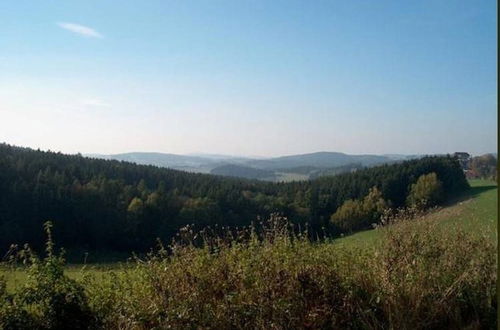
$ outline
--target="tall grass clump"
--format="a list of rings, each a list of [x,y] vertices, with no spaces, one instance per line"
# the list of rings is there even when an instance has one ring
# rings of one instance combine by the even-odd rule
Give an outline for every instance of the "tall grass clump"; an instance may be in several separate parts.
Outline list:
[[[39,257],[27,247],[15,254],[15,261],[20,261],[29,276],[24,285],[9,293],[5,281],[0,278],[0,329],[336,329],[496,329],[496,271],[497,263],[496,246],[487,233],[468,234],[459,228],[440,226],[415,209],[384,214],[383,225],[379,227],[381,241],[368,249],[346,246],[333,241],[311,241],[308,233],[293,228],[285,218],[275,215],[260,226],[233,230],[207,229],[195,233],[189,226],[180,231],[177,239],[167,246],[161,244],[145,258],[136,258],[123,268],[98,274],[83,271],[82,280],[72,280],[65,275],[63,254],[54,254],[50,223],[46,227],[48,238],[44,259]]]
[[[495,244],[486,232],[480,232],[473,236],[458,227],[444,227],[428,218],[411,212],[403,211],[392,217],[392,224],[383,228],[383,240],[367,268],[375,280],[374,289],[380,302],[379,308],[384,316],[383,322],[396,329],[453,328],[496,328],[496,281],[497,257]]]
[[[330,329],[398,329],[495,328],[496,301],[496,259],[495,246],[486,235],[468,235],[457,228],[452,230],[441,229],[430,221],[400,212],[390,218],[392,224],[376,229],[382,231],[382,242],[371,249],[342,248],[334,242],[310,242],[307,233],[296,233],[284,218],[274,215],[260,232],[249,228],[219,236],[210,235],[208,230],[195,234],[189,227],[181,231],[179,239],[166,248],[162,246],[143,260],[137,260],[133,269],[105,274],[99,278],[89,278],[85,286],[90,306],[105,328],[124,329]]]
[[[203,236],[203,248],[197,248],[194,243],[197,236],[188,228],[182,231],[181,239],[167,248],[162,247],[145,260],[137,262],[135,271],[127,276],[112,275],[107,279],[99,279],[92,287],[93,304],[105,318],[109,327],[142,329],[157,328],[264,329],[351,327],[356,323],[348,286],[344,284],[338,272],[338,260],[330,255],[319,254],[314,244],[310,243],[306,234],[293,235],[285,219],[274,216],[259,234],[251,228],[228,233],[221,237],[213,237],[204,232],[197,235]]]

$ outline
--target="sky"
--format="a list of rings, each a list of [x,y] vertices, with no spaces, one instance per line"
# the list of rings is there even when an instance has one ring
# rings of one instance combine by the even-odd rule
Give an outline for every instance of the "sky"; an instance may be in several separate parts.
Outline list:
[[[336,151],[354,154],[426,154],[465,151],[475,154],[497,151],[497,1],[388,1],[200,0],[158,1],[102,0],[64,1],[17,0],[0,2],[0,142],[68,153],[116,153],[138,151],[273,156],[324,151]]]

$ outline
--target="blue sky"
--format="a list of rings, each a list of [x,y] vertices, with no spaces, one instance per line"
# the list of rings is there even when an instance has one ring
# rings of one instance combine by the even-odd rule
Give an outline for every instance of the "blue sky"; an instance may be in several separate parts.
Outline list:
[[[207,1],[101,1],[30,1],[1,1],[0,9],[0,142],[73,153],[114,153],[130,151],[153,151],[179,153],[196,152],[267,156],[322,151],[339,151],[349,153],[444,153],[464,150],[476,154],[497,151],[497,32],[496,1]]]

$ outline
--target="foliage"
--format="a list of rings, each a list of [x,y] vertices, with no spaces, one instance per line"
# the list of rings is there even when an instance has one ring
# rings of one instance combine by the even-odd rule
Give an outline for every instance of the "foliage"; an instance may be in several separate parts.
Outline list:
[[[348,200],[340,207],[337,210],[331,217],[331,222],[343,231],[351,232],[355,230],[365,229],[372,225],[377,223],[384,211],[388,208],[388,203],[384,200],[380,191],[375,187],[370,189],[368,194],[361,200]]]
[[[217,238],[199,232],[205,243],[204,248],[195,248],[192,243],[197,235],[188,228],[181,233],[182,240],[149,256],[146,260],[140,261],[134,271],[111,275],[91,284],[92,303],[97,312],[103,316],[106,327],[128,329],[169,328],[242,329],[291,329],[332,328],[355,329],[364,328],[431,329],[477,327],[491,327],[495,325],[496,269],[495,248],[490,240],[483,235],[472,237],[460,230],[448,231],[439,230],[429,221],[415,221],[415,213],[399,213],[389,221],[391,225],[381,228],[381,245],[371,250],[338,249],[334,243],[311,243],[305,234],[293,234],[286,219],[274,216],[261,235],[249,229]]]
[[[407,199],[407,204],[414,207],[421,208],[425,208],[434,206],[439,204],[444,199],[443,192],[443,187],[436,174],[433,172],[419,177],[416,183],[411,185],[410,192]]]
[[[338,208],[336,212],[331,216],[332,223],[339,227],[342,231],[352,231],[354,225],[366,222],[367,215],[363,209],[363,204],[362,200],[351,200],[346,200],[342,206]]]
[[[16,255],[26,264],[28,277],[25,284],[16,294],[7,294],[4,284],[0,289],[0,296],[4,302],[0,307],[0,329],[66,329],[70,324],[72,329],[87,329],[97,324],[89,307],[85,293],[82,285],[64,275],[64,262],[63,253],[55,255],[53,249],[54,245],[51,234],[51,222],[46,222],[45,227],[48,237],[46,245],[46,257],[41,260],[27,246]]]

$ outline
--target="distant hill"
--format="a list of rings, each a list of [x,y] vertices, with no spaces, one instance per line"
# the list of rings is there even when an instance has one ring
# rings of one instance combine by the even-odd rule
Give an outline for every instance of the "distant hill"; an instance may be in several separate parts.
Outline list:
[[[186,156],[192,156],[201,158],[205,159],[209,159],[219,161],[228,161],[236,163],[239,163],[247,161],[253,159],[259,159],[261,158],[253,157],[245,157],[229,155],[216,154],[202,153],[192,153],[194,154],[189,154]]]
[[[401,161],[405,160],[409,160],[421,158],[424,156],[422,155],[413,155],[395,154],[383,154],[382,156],[389,158],[392,160]]]
[[[247,164],[258,168],[267,169],[282,169],[298,167],[311,166],[319,168],[330,168],[337,167],[354,163],[358,163],[364,166],[371,166],[384,163],[391,162],[391,158],[385,156],[373,155],[352,155],[336,152],[317,152],[315,153],[286,156],[262,160],[253,160],[248,162]]]
[[[92,154],[87,156],[94,158],[132,162],[141,165],[154,165],[156,166],[182,170],[198,172],[208,172],[211,168],[220,164],[220,160],[218,160],[206,157],[182,155],[166,153],[150,152],[131,152],[129,153],[125,153],[109,155]]]
[[[255,168],[246,166],[231,164],[219,166],[210,171],[210,175],[211,174],[226,176],[230,176],[251,179],[267,180],[272,181],[276,179],[276,175],[273,171],[260,169]]]
[[[421,157],[416,155],[353,155],[337,152],[320,152],[263,159],[259,158],[251,158],[213,154],[203,154],[183,155],[153,152],[132,152],[110,155],[88,154],[87,157],[131,162],[142,165],[153,165],[191,172],[204,173],[270,181],[282,181],[305,180],[326,175],[334,175],[350,171],[354,168],[369,167],[381,164],[402,161]]]

